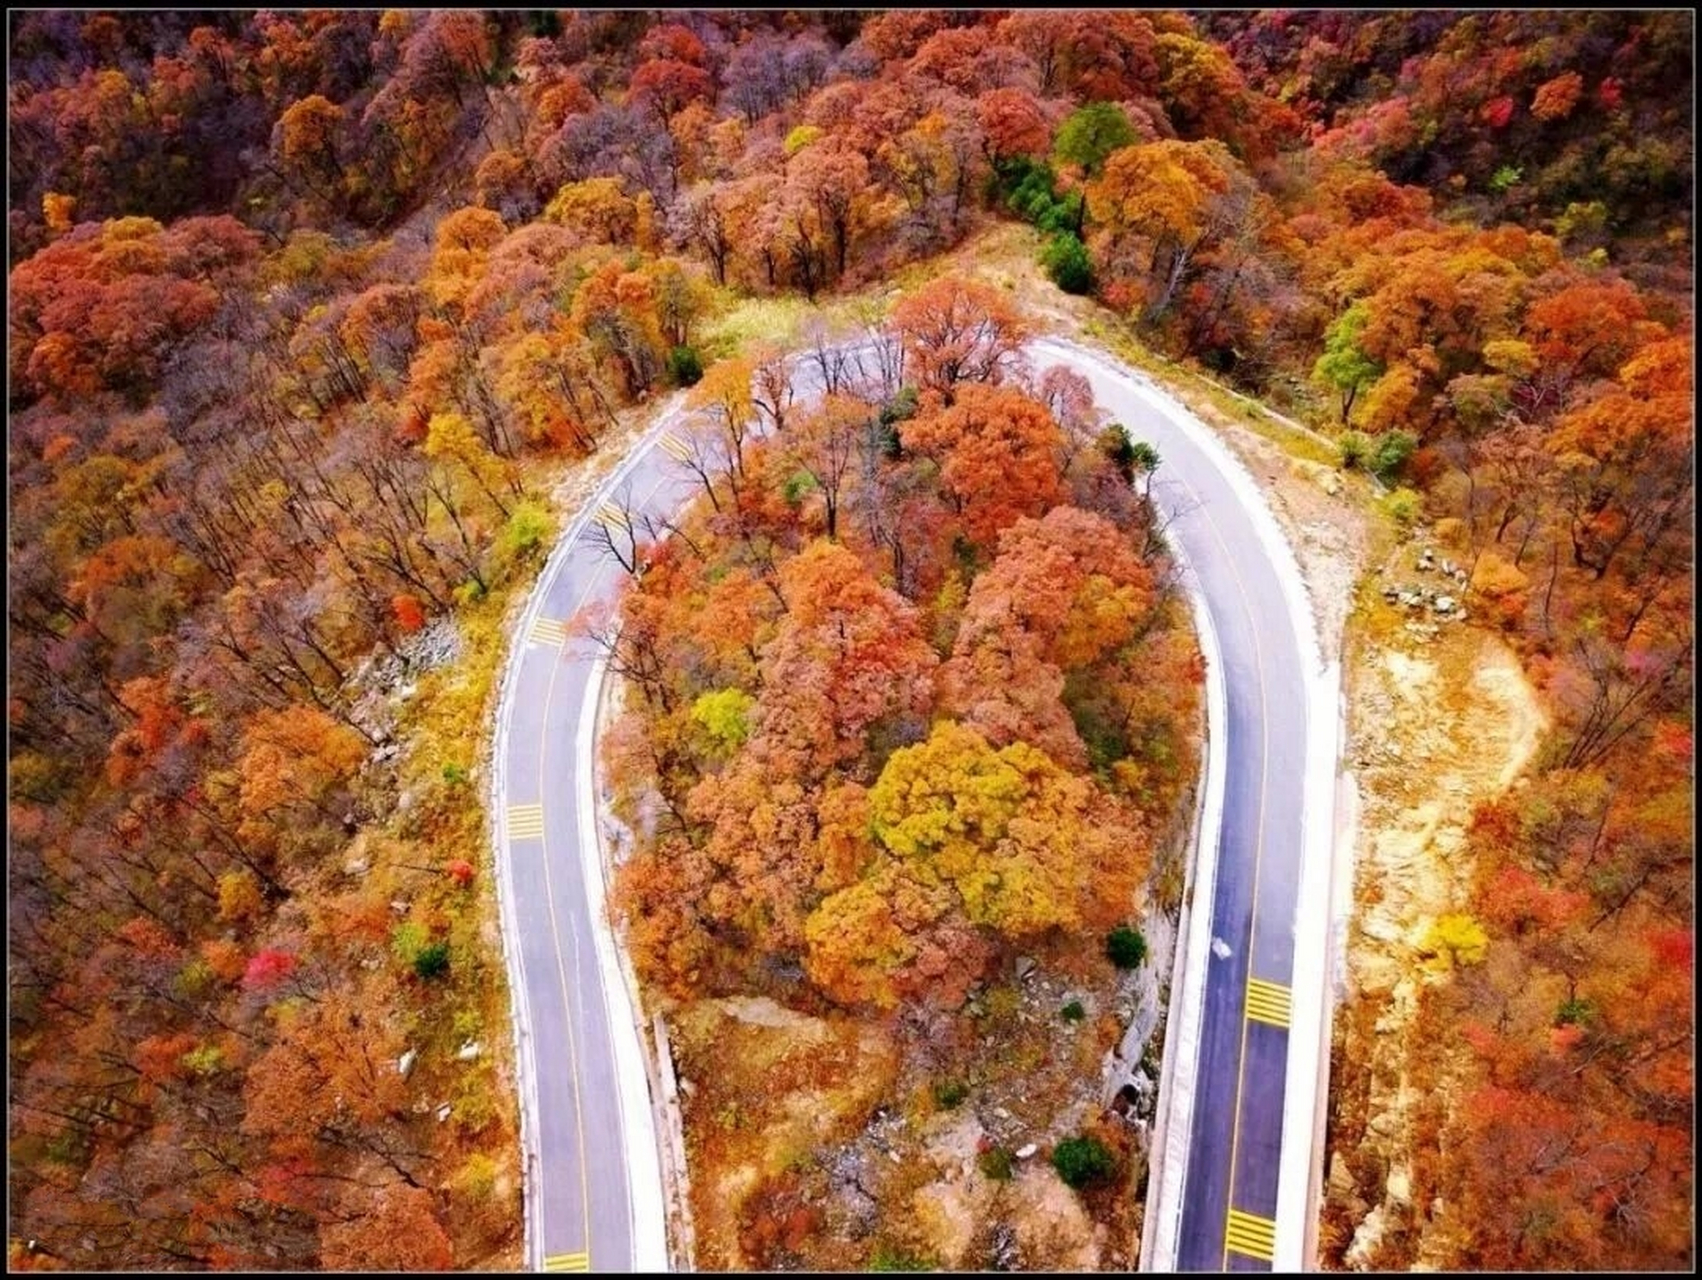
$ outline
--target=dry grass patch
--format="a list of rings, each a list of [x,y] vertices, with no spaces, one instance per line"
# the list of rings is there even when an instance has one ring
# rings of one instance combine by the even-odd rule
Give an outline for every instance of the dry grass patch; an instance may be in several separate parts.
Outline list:
[[[878,1027],[845,1019],[815,1018],[788,1010],[767,999],[703,1000],[681,1007],[670,1019],[692,1175],[691,1196],[699,1268],[741,1270],[761,1266],[775,1251],[796,1252],[815,1228],[801,1184],[817,1150],[859,1131],[890,1087],[898,1060],[891,1037]]]

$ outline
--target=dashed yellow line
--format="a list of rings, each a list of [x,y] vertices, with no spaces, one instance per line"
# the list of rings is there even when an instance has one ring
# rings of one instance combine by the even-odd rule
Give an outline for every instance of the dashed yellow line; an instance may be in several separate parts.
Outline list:
[[[681,462],[689,461],[692,456],[692,450],[690,445],[684,438],[672,433],[667,433],[660,440],[660,446],[668,455]]]
[[[1287,1028],[1291,1020],[1291,990],[1287,986],[1259,979],[1249,978],[1246,990],[1246,1012],[1248,1018],[1278,1027]]]
[[[544,833],[543,807],[540,803],[510,806],[507,816],[507,829],[510,840],[531,839],[541,838]]]
[[[629,532],[632,526],[629,514],[620,507],[611,502],[604,502],[598,508],[596,518],[605,529],[612,531]]]
[[[1228,1213],[1225,1233],[1227,1248],[1253,1258],[1268,1261],[1273,1260],[1274,1248],[1275,1224],[1272,1220],[1231,1208]]]
[[[585,1272],[589,1270],[589,1260],[587,1251],[550,1256],[544,1260],[544,1271],[549,1272]]]
[[[565,622],[538,616],[534,621],[528,633],[528,641],[559,647],[566,642],[567,635],[567,627]]]

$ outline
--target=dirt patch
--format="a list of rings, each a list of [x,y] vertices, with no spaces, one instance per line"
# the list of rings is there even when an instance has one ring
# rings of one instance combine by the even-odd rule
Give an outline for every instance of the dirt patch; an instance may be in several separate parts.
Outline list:
[[[1419,996],[1425,984],[1450,980],[1446,969],[1424,963],[1426,937],[1437,917],[1462,909],[1473,870],[1466,857],[1466,826],[1476,805],[1516,783],[1546,727],[1546,716],[1513,651],[1492,634],[1460,623],[1414,623],[1374,592],[1375,578],[1361,589],[1350,640],[1349,721],[1344,765],[1358,771],[1360,809],[1355,851],[1354,920],[1347,944],[1347,998],[1337,1013],[1333,1053],[1329,1177],[1320,1241],[1320,1262],[1357,1269],[1383,1266],[1393,1224],[1413,1219],[1415,1189],[1426,1182],[1414,1164],[1433,1150],[1453,1083],[1448,1074],[1408,1051],[1431,1035]],[[1392,554],[1381,576],[1402,582],[1410,577],[1410,546]]]
[[[765,998],[698,1001],[671,1012],[690,1168],[697,1268],[771,1270],[1131,1268],[1138,1253],[1139,1207],[1133,1189],[1145,1168],[1136,1129],[1104,1111],[1100,1098],[1107,1057],[1128,1014],[1127,980],[1102,959],[1041,949],[1015,972],[974,992],[962,1010],[881,1022],[807,1016]],[[1085,1132],[1098,1133],[1118,1156],[1119,1174],[1113,1184],[1081,1195],[1065,1187],[1047,1161],[1057,1140]]]
[[[821,1197],[807,1194],[800,1179],[818,1148],[862,1127],[894,1078],[897,1056],[890,1036],[877,1026],[805,1016],[763,999],[704,1000],[676,1009],[670,1017],[692,1181],[691,1194],[699,1269],[751,1269],[751,1251],[762,1252],[788,1242],[800,1230],[791,1208],[750,1203],[757,1192],[768,1189],[770,1201],[796,1200],[808,1219]]]

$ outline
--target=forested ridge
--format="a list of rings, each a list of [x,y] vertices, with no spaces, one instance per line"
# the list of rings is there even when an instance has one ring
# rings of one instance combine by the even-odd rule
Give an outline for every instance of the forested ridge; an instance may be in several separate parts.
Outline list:
[[[627,406],[679,385],[725,422],[761,417],[769,353],[704,339],[709,322],[751,295],[830,300],[950,249],[997,219],[1031,222],[1050,278],[1100,301],[1149,347],[1201,366],[1341,439],[1344,463],[1376,471],[1404,519],[1460,522],[1476,618],[1518,646],[1555,719],[1528,783],[1474,815],[1470,959],[1425,995],[1435,1054],[1463,1056],[1470,1086],[1450,1102],[1385,1265],[1403,1266],[1439,1224],[1458,1268],[1682,1268],[1693,1255],[1693,603],[1692,16],[1686,13],[541,12],[52,13],[9,17],[9,1231],[14,1266],[201,1268],[459,1267],[518,1257],[518,1181],[478,759],[504,601],[531,576],[554,534],[547,485],[602,444]],[[1007,840],[1046,891],[1005,902],[966,875],[942,898],[904,889],[922,847],[905,796],[968,775],[1086,829],[1140,829],[1130,796],[1159,809],[1166,775],[1126,730],[1146,710],[1113,668],[1162,594],[1108,528],[1144,534],[1132,463],[1062,383],[931,361],[925,313],[937,289],[870,320],[908,359],[905,390],[799,408],[662,547],[633,598],[661,647],[627,662],[652,721],[611,746],[675,752],[653,770],[691,840],[677,861],[629,871],[639,953],[657,981],[731,991],[771,937],[828,999],[875,1008],[948,996],[1006,929],[1103,925],[1045,839]],[[783,775],[812,826],[806,867],[792,829],[738,830],[749,792]],[[739,645],[681,640],[680,598],[705,601]],[[1025,321],[959,280],[942,283],[1016,331]]]

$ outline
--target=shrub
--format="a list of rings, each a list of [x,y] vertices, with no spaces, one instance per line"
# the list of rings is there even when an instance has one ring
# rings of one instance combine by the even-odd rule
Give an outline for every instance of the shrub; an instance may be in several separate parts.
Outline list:
[[[499,1170],[491,1157],[482,1153],[476,1153],[467,1159],[451,1180],[451,1186],[454,1191],[474,1200],[483,1200],[494,1194]]]
[[[1371,442],[1364,434],[1357,431],[1348,431],[1342,435],[1339,442],[1342,469],[1352,469],[1362,466],[1370,452]]]
[[[208,1077],[216,1074],[225,1068],[224,1054],[218,1045],[204,1044],[182,1055],[181,1064],[186,1071],[197,1077]]]
[[[966,1083],[956,1080],[936,1082],[933,1087],[933,1096],[936,1103],[943,1109],[954,1109],[967,1098],[969,1090]]]
[[[1091,292],[1094,282],[1092,263],[1086,248],[1073,232],[1065,231],[1051,237],[1041,252],[1040,261],[1049,278],[1066,293],[1084,295]]]
[[[1076,239],[1084,214],[1083,196],[1078,190],[1059,197],[1055,196],[1050,202],[1036,206],[1036,215],[1033,220],[1038,229],[1050,235],[1067,234]]]
[[[701,360],[694,348],[684,345],[672,347],[668,357],[667,370],[669,379],[675,386],[688,387],[696,384],[703,376]]]
[[[446,941],[440,941],[423,946],[413,958],[412,965],[417,976],[423,979],[431,979],[439,977],[447,973],[450,966],[449,954],[451,945]]]
[[[800,470],[791,475],[785,482],[782,488],[782,496],[788,505],[795,508],[800,505],[807,495],[817,490],[819,486],[813,474],[806,470]]]
[[[1127,925],[1119,925],[1106,936],[1105,947],[1106,955],[1115,966],[1122,969],[1134,969],[1144,961],[1147,949],[1144,937],[1137,929]]]
[[[1014,1173],[1014,1155],[1007,1147],[993,1147],[978,1156],[978,1165],[984,1176],[993,1181],[1010,1181]]]
[[[1576,1025],[1581,1026],[1594,1020],[1595,1010],[1590,1001],[1574,997],[1562,1002],[1558,1009],[1555,1020],[1557,1025]]]
[[[1390,483],[1406,464],[1416,448],[1417,442],[1416,437],[1404,431],[1396,430],[1378,436],[1372,441],[1369,459],[1366,464],[1368,470],[1384,483]]]
[[[1001,985],[989,989],[984,998],[984,1004],[989,1018],[998,1023],[1007,1022],[1016,1016],[1021,1000],[1020,995],[1013,986]]]
[[[1109,1148],[1096,1137],[1082,1136],[1066,1139],[1058,1143],[1052,1154],[1051,1163],[1062,1179],[1071,1188],[1079,1190],[1109,1182],[1117,1172],[1116,1160]]]
[[[823,130],[817,126],[801,123],[789,132],[783,142],[783,148],[786,156],[790,157],[815,142],[822,136]]]
[[[875,1272],[921,1271],[934,1269],[930,1261],[896,1246],[884,1243],[876,1246],[869,1259],[868,1270]]]
[[[1392,521],[1403,531],[1409,529],[1420,518],[1423,508],[1421,496],[1413,490],[1405,487],[1399,487],[1382,499],[1382,508]]]
[[[1072,1023],[1081,1023],[1085,1018],[1085,1008],[1079,1000],[1072,1000],[1062,1008],[1060,1015],[1064,1021]]]
[[[1430,926],[1419,949],[1431,969],[1442,972],[1455,967],[1481,963],[1487,952],[1488,938],[1483,926],[1470,916],[1462,913],[1442,915]]]
[[[1104,428],[1097,437],[1096,444],[1102,454],[1108,458],[1119,474],[1126,482],[1133,483],[1135,472],[1135,453],[1134,444],[1126,428],[1120,423],[1113,422]]]
[[[412,964],[419,953],[427,944],[429,938],[424,926],[415,921],[409,920],[399,924],[393,929],[390,942],[392,953],[402,964]]]
[[[913,417],[917,411],[919,403],[919,395],[916,386],[906,384],[901,387],[891,400],[882,405],[879,411],[879,420],[882,426],[890,426]]]
[[[551,535],[553,522],[548,512],[535,502],[521,501],[513,505],[509,518],[500,535],[501,548],[507,557],[516,559],[529,555]]]

